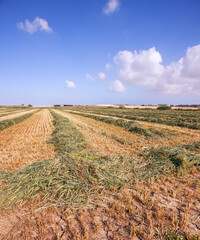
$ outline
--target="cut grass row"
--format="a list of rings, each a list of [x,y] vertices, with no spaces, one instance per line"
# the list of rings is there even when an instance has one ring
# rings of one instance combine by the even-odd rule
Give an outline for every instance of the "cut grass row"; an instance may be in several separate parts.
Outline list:
[[[58,158],[35,163],[17,172],[0,172],[0,179],[3,183],[0,194],[0,208],[7,207],[17,203],[21,203],[33,198],[39,198],[47,201],[55,206],[66,205],[74,208],[79,207],[84,203],[90,202],[109,192],[115,193],[124,186],[133,187],[135,182],[147,180],[151,178],[158,178],[164,175],[168,175],[173,176],[177,174],[185,173],[193,167],[198,168],[200,164],[200,156],[195,153],[200,151],[200,142],[189,145],[180,145],[175,148],[169,147],[148,149],[140,153],[147,161],[141,162],[133,157],[123,157],[103,158],[100,156],[96,156],[90,153],[76,153],[83,149],[86,145],[84,138],[71,124],[69,120],[53,112],[52,111],[55,129],[50,142],[54,144],[57,150]],[[166,234],[166,239],[179,239],[179,235],[171,231]],[[199,239],[194,237],[190,238],[185,235],[184,239]]]
[[[22,116],[11,119],[0,121],[0,131],[1,131],[11,126],[19,123],[25,120],[26,119],[27,119],[37,112],[39,111],[40,110],[36,111],[22,115]]]
[[[109,159],[93,156],[90,154],[77,154],[77,151],[85,146],[85,141],[81,134],[71,125],[67,119],[58,115],[53,113],[55,129],[51,143],[54,143],[58,153],[59,158],[35,163],[15,173],[11,174],[4,172],[1,173],[3,177],[7,176],[7,179],[3,180],[5,185],[0,195],[0,206],[5,207],[24,200],[28,199],[37,195],[42,199],[48,199],[54,201],[59,205],[64,203],[72,205],[76,204],[80,205],[81,202],[86,201],[89,197],[96,196],[101,193],[114,187],[120,188],[127,182],[128,168],[125,172],[126,160],[119,158],[113,159]],[[123,165],[124,167],[123,171],[120,170]],[[75,145],[73,140],[77,141]]]
[[[108,108],[98,107],[100,108],[94,107],[76,107],[70,108],[66,108],[70,110],[80,111],[84,113],[91,113],[110,116],[114,117],[125,118],[131,120],[144,121],[148,122],[157,123],[174,126],[178,126],[193,129],[200,129],[200,113],[199,111],[183,110],[185,111],[175,110],[171,110],[163,111],[155,109],[130,109]]]
[[[71,122],[68,119],[61,116],[57,114],[53,111],[51,111],[51,113],[53,117],[54,131],[52,135],[52,139],[47,142],[53,144],[54,144],[58,156],[64,156],[69,153],[73,152],[80,151],[85,148],[86,144],[84,137],[76,128],[72,126]]]
[[[58,158],[34,163],[17,172],[11,173],[2,171],[0,179],[5,183],[0,194],[0,208],[5,207],[28,199],[37,196],[44,200],[47,199],[56,202],[57,206],[64,203],[72,206],[81,204],[91,198],[98,196],[109,190],[116,189],[120,189],[125,185],[132,187],[136,181],[147,180],[151,178],[158,178],[167,174],[171,175],[188,171],[193,167],[199,167],[200,163],[200,155],[195,153],[192,148],[199,150],[200,142],[189,146],[181,145],[174,148],[170,147],[149,149],[140,153],[147,161],[143,162],[133,157],[112,157],[112,158],[97,156],[90,153],[76,153],[85,147],[85,142],[83,136],[71,125],[67,119],[53,112],[55,129],[51,143],[54,143],[58,154]]]
[[[0,112],[0,117],[1,117],[5,116],[10,115],[17,112],[17,113],[21,111],[25,111],[23,110],[19,110],[13,109],[15,110],[11,110],[7,111],[8,110]]]
[[[140,124],[134,121],[128,121],[121,119],[115,119],[111,117],[107,116],[103,117],[104,116],[93,115],[85,113],[76,112],[70,111],[68,111],[69,113],[86,117],[90,118],[103,122],[117,126],[121,127],[127,130],[127,131],[142,135],[148,137],[156,138],[161,137],[166,137],[166,133],[163,132],[163,131],[155,129],[156,128],[145,128]],[[169,138],[169,134],[168,132],[168,136]]]

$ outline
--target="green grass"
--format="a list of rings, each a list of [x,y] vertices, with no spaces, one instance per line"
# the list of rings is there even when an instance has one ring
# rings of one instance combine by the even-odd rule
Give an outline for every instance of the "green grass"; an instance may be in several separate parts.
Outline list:
[[[139,155],[144,157],[146,160],[146,164],[141,171],[141,172],[146,180],[150,177],[156,177],[160,175],[164,175],[168,174],[170,175],[174,173],[178,174],[182,174],[186,172],[191,169],[191,167],[195,166],[198,167],[200,166],[200,154],[198,154],[194,151],[186,149],[184,145],[178,145],[175,147],[169,147],[169,146],[158,148],[151,148],[144,151],[139,154]],[[198,147],[200,142],[199,142],[193,144],[193,146],[198,145]]]
[[[68,153],[73,152],[79,151],[83,150],[86,146],[85,138],[84,137],[71,123],[68,119],[52,111],[51,112],[51,113],[53,117],[53,123],[55,128],[51,140],[47,141],[49,143],[54,144],[58,156],[63,156]]]
[[[189,236],[189,235],[184,233],[180,233],[176,231],[171,231],[167,233],[165,237],[166,240],[198,240],[200,239],[196,236]]]
[[[50,201],[56,201],[57,205],[68,204],[71,206],[75,206],[87,201],[88,198],[96,197],[106,190],[110,190],[114,187],[119,189],[124,186],[125,183],[130,180],[124,168],[122,172],[119,167],[123,166],[124,160],[118,159],[110,160],[112,159],[94,159],[90,160],[66,157],[57,159],[34,163],[23,169],[13,174],[7,174],[7,179],[5,183],[5,186],[0,194],[0,207],[6,207],[18,203],[38,195],[42,200],[47,199]],[[6,176],[4,172],[4,177]]]

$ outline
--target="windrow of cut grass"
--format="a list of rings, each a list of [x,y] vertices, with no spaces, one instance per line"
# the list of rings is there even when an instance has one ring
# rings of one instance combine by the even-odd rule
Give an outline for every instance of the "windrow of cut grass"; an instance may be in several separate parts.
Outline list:
[[[0,112],[4,112],[7,111],[5,112],[13,111],[17,110],[16,111],[21,109],[22,110],[28,109],[30,108],[23,106],[25,107],[18,107],[20,108],[12,107],[1,107],[0,105]]]
[[[9,119],[1,121],[0,122],[0,131],[1,131],[11,126],[19,123],[30,117],[35,113],[39,111],[40,110],[35,110],[28,113],[26,113],[23,115],[18,117],[12,118],[14,119]]]
[[[52,135],[52,139],[49,140],[48,143],[54,144],[58,156],[64,156],[69,153],[74,152],[80,151],[86,147],[86,143],[83,135],[74,127],[72,125],[68,119],[58,114],[51,110],[51,113],[53,117],[54,131]]]
[[[136,182],[151,179],[159,178],[165,175],[173,176],[174,174],[185,173],[194,167],[198,168],[200,164],[200,156],[190,149],[199,149],[199,142],[192,146],[191,144],[188,150],[187,146],[181,145],[174,148],[170,147],[160,148],[151,148],[140,153],[147,161],[142,161],[137,158],[131,157],[103,157],[88,153],[80,154],[76,152],[85,145],[83,137],[77,131],[66,119],[53,113],[55,127],[54,136],[52,140],[58,152],[58,158],[34,163],[15,173],[11,173],[1,172],[1,180],[3,183],[0,195],[0,207],[2,208],[37,197],[41,198],[41,200],[47,200],[57,206],[66,204],[72,207],[80,206],[83,203],[90,202],[106,192],[116,189],[117,191],[125,186],[131,188]],[[76,135],[80,138],[79,143],[72,147]],[[70,133],[72,134],[66,134],[66,127]]]
[[[127,130],[127,131],[142,135],[148,137],[157,138],[162,137],[166,137],[166,135],[163,131],[155,129],[156,128],[145,128],[140,124],[134,121],[128,121],[121,119],[115,119],[108,116],[102,117],[104,116],[90,115],[92,114],[82,113],[78,112],[68,111],[69,113],[78,115],[90,118],[103,122],[117,126],[121,127]],[[168,132],[168,136],[169,138],[169,134]]]
[[[139,153],[140,156],[143,156],[146,160],[144,168],[144,170],[142,166],[140,173],[143,173],[143,178],[146,179],[156,176],[154,177],[168,173],[169,174],[173,172],[178,174],[182,174],[186,173],[192,169],[193,167],[198,168],[200,167],[200,141],[193,144],[187,144],[189,145],[182,144],[175,147],[171,147],[167,146],[159,148],[151,148]]]
[[[95,217],[95,213],[101,219],[109,222],[108,227],[113,230],[110,234],[116,232],[113,223],[117,223],[119,227],[126,222],[124,227],[130,226],[130,231],[125,234],[127,240],[129,236],[139,236],[147,240],[150,235],[152,239],[158,239],[151,236],[159,236],[163,235],[168,236],[178,236],[180,231],[179,224],[183,233],[179,236],[188,236],[182,239],[198,239],[197,237],[191,238],[184,231],[184,225],[188,226],[188,215],[184,215],[184,209],[182,210],[179,217],[176,207],[176,194],[180,195],[179,203],[180,207],[190,200],[185,199],[186,195],[191,197],[195,194],[188,189],[184,189],[184,183],[181,188],[172,175],[181,173],[184,177],[188,169],[185,166],[199,168],[197,161],[193,159],[188,155],[182,164],[177,167],[177,163],[172,158],[168,158],[169,152],[174,155],[178,150],[171,148],[166,150],[164,156],[161,149],[152,149],[144,153],[146,158],[148,159],[147,163],[138,162],[133,159],[115,158],[111,159],[95,158],[72,158],[66,156],[61,158],[35,163],[14,174],[4,174],[4,185],[0,194],[0,207],[6,207],[18,203],[22,203],[27,200],[38,199],[44,200],[46,204],[41,209],[48,207],[63,206],[65,210],[74,209],[78,208],[78,215],[73,221],[83,223],[85,220],[87,226],[87,216],[83,215],[88,211],[94,214],[93,224],[100,229],[102,228],[99,222]],[[192,205],[185,206],[185,211],[195,211],[196,217],[196,205]],[[47,232],[48,226],[44,227],[43,220],[47,225],[46,218],[38,223],[40,228]],[[85,233],[80,229],[80,239],[87,239]],[[173,200],[173,205],[166,205],[166,199]],[[172,188],[174,183],[178,184],[175,189],[168,189],[169,185]],[[69,221],[70,229],[76,230],[73,224]],[[66,215],[66,216],[62,214],[61,219],[72,219]],[[154,183],[155,178],[161,178],[160,183]],[[65,232],[75,237],[75,233],[65,230]],[[91,210],[86,209],[81,210],[85,205],[91,208]],[[168,180],[162,179],[163,174],[168,176]],[[178,146],[179,151],[183,150],[184,146]],[[159,195],[159,191],[164,191],[164,196]],[[173,214],[172,208],[176,209],[175,216]],[[95,235],[94,239],[102,239]],[[195,195],[194,204],[198,204],[195,200],[197,196]],[[98,228],[92,233],[97,234]],[[186,193],[182,199],[182,192]],[[103,209],[100,207],[93,208],[96,206],[103,206]],[[158,155],[163,157],[160,161]],[[159,228],[159,233],[155,230]],[[185,179],[182,177],[182,183]],[[149,181],[152,177],[153,181]]]
[[[3,188],[0,194],[0,208],[5,207],[18,202],[21,202],[37,195],[43,200],[48,199],[55,202],[58,205],[62,204],[79,205],[83,202],[85,202],[91,197],[96,197],[104,191],[114,188],[121,188],[127,181],[131,181],[134,179],[128,174],[130,174],[126,159],[120,158],[109,159],[98,156],[95,156],[89,153],[79,154],[76,152],[85,146],[85,142],[83,136],[71,125],[67,119],[60,116],[58,114],[52,113],[54,120],[55,130],[53,134],[53,138],[48,142],[54,143],[59,157],[58,159],[48,160],[34,163],[23,169],[12,174],[4,172],[1,173],[4,184]],[[73,145],[75,138],[78,144]]]
[[[130,109],[126,108],[124,109],[116,108],[94,107],[69,107],[66,109],[70,110],[79,111],[85,113],[91,113],[110,116],[114,117],[125,118],[131,120],[144,121],[148,122],[164,124],[166,125],[183,127],[193,129],[200,129],[200,115],[199,111],[183,110],[170,110],[164,111],[166,110],[148,109]],[[62,110],[64,109],[66,108],[62,108]]]
[[[0,112],[0,122],[2,118],[13,114],[17,114],[23,112],[28,112],[32,110],[30,109],[16,109],[12,110]]]
[[[29,109],[27,110],[19,110],[16,112],[11,113],[13,114],[7,114],[4,116],[0,117],[0,122],[2,122],[2,121],[11,119],[19,117],[29,112],[30,113],[36,111],[36,109],[30,109],[32,110]]]
[[[151,181],[138,183],[131,189],[124,188],[119,193],[113,192],[106,198],[97,199],[89,206],[81,207],[76,211],[72,211],[66,206],[57,208],[53,207],[45,208],[34,211],[31,215],[18,213],[17,209],[12,213],[17,215],[19,219],[10,232],[1,240],[14,239],[71,239],[89,240],[116,239],[125,240],[129,239],[156,240],[172,240],[176,239],[183,240],[198,240],[198,229],[199,223],[198,219],[199,211],[198,205],[199,193],[199,188],[193,187],[194,183],[194,179],[195,171],[185,179],[180,177],[175,179],[168,178],[164,178],[157,181]],[[5,230],[9,228],[7,223]],[[26,205],[30,206],[30,201]]]
[[[6,116],[11,114],[19,112],[24,111],[24,108],[23,110],[19,110],[13,109],[15,110],[8,110],[0,111],[0,117]]]

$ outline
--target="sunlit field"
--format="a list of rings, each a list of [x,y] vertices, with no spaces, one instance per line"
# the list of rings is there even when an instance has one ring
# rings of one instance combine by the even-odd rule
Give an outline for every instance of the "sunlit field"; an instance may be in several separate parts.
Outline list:
[[[145,239],[181,239],[197,240],[200,236],[200,110],[170,109],[166,110],[152,109],[135,109],[122,107],[76,107],[40,108],[0,107],[0,239],[86,239],[90,240],[115,239]]]

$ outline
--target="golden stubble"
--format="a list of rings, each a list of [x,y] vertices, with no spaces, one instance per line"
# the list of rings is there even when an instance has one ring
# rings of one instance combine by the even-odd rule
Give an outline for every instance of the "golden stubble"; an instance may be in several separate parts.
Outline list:
[[[42,110],[24,121],[18,124],[8,128],[1,132],[0,133],[0,169],[9,170],[16,170],[33,162],[45,160],[50,158],[54,158],[55,156],[54,146],[45,142],[50,139],[53,130],[52,117],[48,110]]]
[[[122,155],[133,154],[145,149],[146,148],[167,146],[175,146],[179,144],[192,143],[195,141],[200,141],[200,130],[190,130],[185,128],[175,127],[152,123],[140,122],[144,128],[153,128],[161,130],[165,133],[172,134],[168,137],[151,138],[138,134],[129,132],[122,128],[116,126],[78,115],[72,114],[57,110],[53,110],[61,115],[68,118],[74,125],[85,137],[88,144],[89,150],[94,150],[104,155],[110,155],[108,154],[117,155]],[[90,115],[95,115],[94,113]]]
[[[11,119],[19,117],[29,113],[35,112],[37,110],[34,109],[32,110],[25,110],[19,111],[15,113],[0,117],[0,121],[2,121]]]
[[[93,199],[89,205],[80,207],[73,213],[68,206],[58,207],[51,207],[35,211],[37,207],[37,198],[27,203],[22,207],[15,206],[12,210],[7,227],[0,232],[0,236],[4,234],[4,239],[17,239],[23,235],[25,239],[31,239],[32,236],[39,239],[81,239],[85,240],[118,239],[122,240],[131,239],[142,239],[146,240],[155,239],[164,239],[163,234],[169,231],[176,230],[192,235],[198,236],[200,223],[199,216],[200,204],[200,188],[196,186],[200,184],[200,175],[199,169],[194,168],[187,176],[173,177],[164,177],[158,180],[150,180],[146,182],[137,182],[131,189],[125,186],[121,191],[114,190],[103,197]],[[5,210],[0,218],[0,227],[8,221],[7,213]]]

